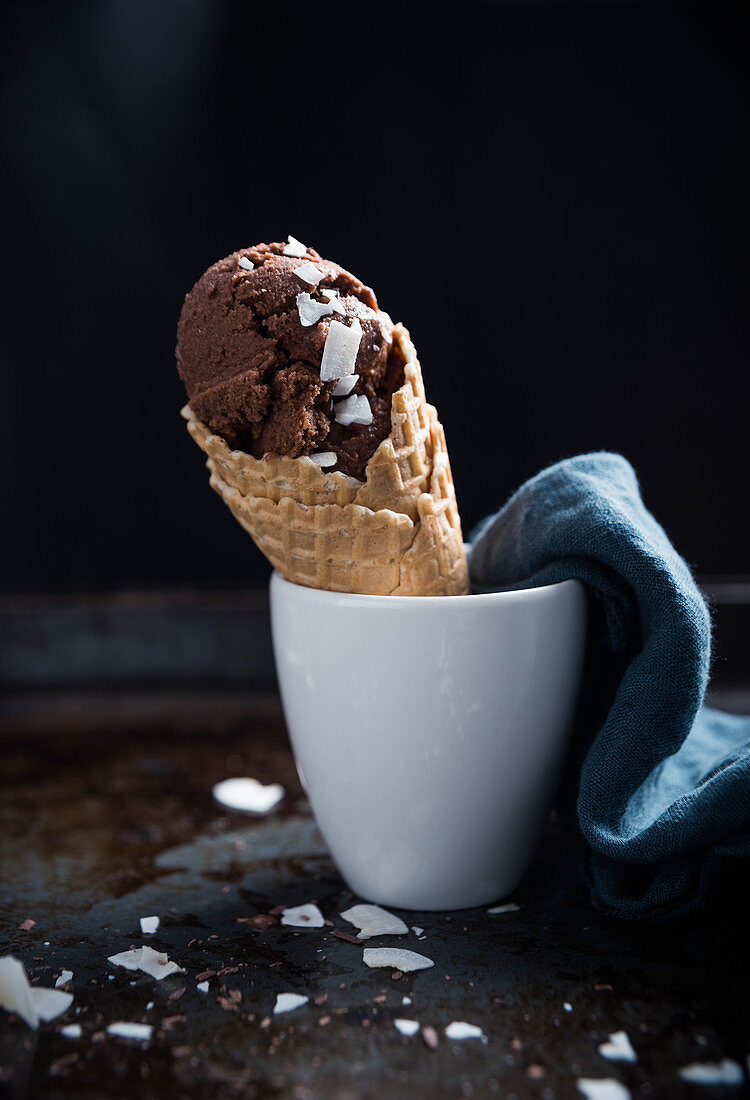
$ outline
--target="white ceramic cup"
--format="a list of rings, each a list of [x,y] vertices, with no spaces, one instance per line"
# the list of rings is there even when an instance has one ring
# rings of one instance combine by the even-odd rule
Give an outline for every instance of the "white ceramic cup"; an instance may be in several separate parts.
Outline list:
[[[323,835],[345,880],[357,896],[408,910],[454,909],[488,904],[512,892],[528,866],[560,778],[579,689],[585,641],[585,595],[577,581],[518,591],[451,597],[399,597],[344,594],[295,585],[274,573],[270,586],[273,641],[282,702],[300,777]]]

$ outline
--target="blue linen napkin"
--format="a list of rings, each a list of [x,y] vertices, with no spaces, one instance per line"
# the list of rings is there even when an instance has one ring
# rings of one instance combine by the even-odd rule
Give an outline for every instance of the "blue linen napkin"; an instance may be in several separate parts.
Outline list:
[[[572,751],[561,789],[560,810],[581,845],[584,869],[593,902],[606,913],[631,919],[664,920],[698,909],[709,902],[728,873],[750,858],[750,718],[733,716],[702,706],[709,676],[711,637],[710,613],[688,567],[641,500],[635,471],[620,454],[596,453],[563,460],[525,483],[499,512],[485,519],[470,537],[469,569],[474,591],[529,587],[575,578],[584,582],[592,596],[585,671]]]

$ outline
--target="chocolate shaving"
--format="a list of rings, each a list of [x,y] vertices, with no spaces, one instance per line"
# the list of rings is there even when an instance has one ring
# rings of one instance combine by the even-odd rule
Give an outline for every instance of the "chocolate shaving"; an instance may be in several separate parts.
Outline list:
[[[177,1024],[186,1021],[186,1015],[173,1015],[163,1019],[160,1025],[160,1029],[167,1031],[172,1030]]]
[[[196,981],[204,981],[216,976],[216,971],[212,969],[207,969],[196,975]]]
[[[361,940],[356,936],[347,932],[335,930],[331,933],[332,936],[343,940],[350,943],[361,945]]]
[[[422,1037],[425,1044],[429,1049],[434,1050],[438,1048],[439,1040],[437,1032],[435,1028],[431,1026],[424,1026],[421,1030]]]
[[[174,1002],[178,1000],[183,996],[186,991],[186,987],[181,987],[172,993],[168,998],[169,1002]]]
[[[32,919],[26,919],[20,923],[17,930],[25,931],[29,931],[35,927],[36,921]]]

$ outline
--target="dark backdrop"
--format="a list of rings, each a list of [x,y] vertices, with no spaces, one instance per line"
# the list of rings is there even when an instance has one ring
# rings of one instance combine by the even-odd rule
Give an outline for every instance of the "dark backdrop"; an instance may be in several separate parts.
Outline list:
[[[534,5],[439,8],[358,7],[368,18],[344,21],[339,5],[286,5],[266,19],[251,4],[101,0],[95,3],[15,4],[4,8],[1,375],[3,536],[0,582],[3,586],[263,581],[269,567],[208,486],[201,457],[177,415],[184,398],[173,365],[174,330],[183,295],[210,262],[238,247],[292,233],[372,284],[383,308],[408,325],[420,352],[428,391],[445,424],[465,531],[544,464],[587,449],[619,449],[636,465],[647,502],[690,562],[703,573],[748,571],[750,483],[745,426],[750,412],[747,358],[748,176],[748,19],[741,6]]]

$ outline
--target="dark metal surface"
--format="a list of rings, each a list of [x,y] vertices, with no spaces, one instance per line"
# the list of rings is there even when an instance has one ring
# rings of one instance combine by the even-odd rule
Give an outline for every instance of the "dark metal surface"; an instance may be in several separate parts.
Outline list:
[[[0,891],[0,946],[22,959],[33,981],[50,987],[63,968],[73,970],[74,1005],[65,1016],[35,1032],[0,1011],[0,1087],[10,1098],[189,1098],[273,1097],[316,1100],[433,1097],[573,1098],[576,1077],[618,1078],[639,1098],[738,1096],[743,1089],[699,1088],[683,1083],[675,1071],[687,1063],[732,1057],[743,1063],[749,1050],[747,916],[737,901],[702,917],[656,929],[604,919],[592,911],[559,828],[551,822],[531,870],[516,896],[520,911],[491,917],[484,909],[450,913],[400,913],[425,935],[368,941],[409,947],[436,961],[433,969],[401,976],[364,967],[361,946],[332,935],[355,930],[339,916],[353,901],[332,865],[300,791],[276,702],[259,698],[252,716],[235,722],[231,708],[212,724],[208,705],[188,724],[169,725],[169,701],[151,725],[65,728],[5,737],[0,748],[2,887]],[[211,799],[211,784],[234,773],[283,782],[289,793],[279,813],[259,821],[225,812]],[[187,971],[158,982],[143,974],[113,969],[106,957],[143,942],[164,951]],[[331,924],[322,929],[256,928],[247,919],[275,908],[315,900]],[[626,1029],[639,1058],[635,1065],[607,1062],[596,1050],[610,1032]],[[105,1026],[117,1019],[152,1023],[155,1031],[148,1046],[107,1036]],[[440,1031],[454,1019],[481,1025],[489,1041],[449,1042]],[[438,1048],[430,1049],[420,1034],[404,1039],[392,1024],[401,1015],[438,1029]],[[288,1015],[270,1016],[277,991],[304,992],[311,1001]],[[141,936],[139,916],[160,915],[157,935]],[[60,1027],[76,1020],[83,1027],[80,1041],[61,1037]],[[196,990],[198,974],[213,970],[207,995]],[[28,932],[18,928],[27,918],[36,922]]]

